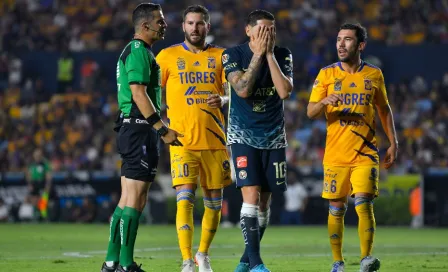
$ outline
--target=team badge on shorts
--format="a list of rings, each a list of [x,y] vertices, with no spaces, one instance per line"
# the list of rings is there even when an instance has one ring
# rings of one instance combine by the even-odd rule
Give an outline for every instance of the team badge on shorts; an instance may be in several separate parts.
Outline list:
[[[217,68],[216,67],[216,59],[213,57],[208,57],[208,68],[213,69]]]
[[[367,79],[364,80],[365,90],[371,90],[372,88],[372,84],[371,80]]]
[[[334,87],[334,91],[341,91],[342,85],[342,84],[341,80],[337,79],[335,79]]]
[[[224,170],[229,170],[230,168],[230,164],[228,160],[225,160],[222,165]]]
[[[247,178],[247,172],[245,170],[241,170],[240,172],[239,170],[239,178],[242,179],[242,180]]]
[[[182,58],[178,58],[177,61],[177,65],[179,70],[184,70],[185,68],[185,60]]]

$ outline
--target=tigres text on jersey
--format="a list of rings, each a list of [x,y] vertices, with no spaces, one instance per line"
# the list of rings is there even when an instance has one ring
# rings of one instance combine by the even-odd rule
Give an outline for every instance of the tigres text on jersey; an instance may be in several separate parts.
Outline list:
[[[310,99],[310,102],[318,102],[332,94],[336,94],[341,97],[342,101],[336,108],[330,105],[326,106],[325,113],[327,120],[327,134],[324,161],[324,165],[347,166],[379,164],[378,149],[375,136],[376,129],[375,120],[375,106],[383,106],[388,105],[388,101],[383,74],[379,68],[363,61],[356,73],[350,74],[343,69],[340,62],[333,64],[321,69],[314,83]]]
[[[162,73],[162,80],[161,85],[166,88],[166,102],[168,109],[168,116],[171,128],[185,135],[181,140],[183,142],[184,148],[194,150],[226,149],[226,143],[223,112],[218,108],[213,109],[209,107],[206,102],[208,95],[214,94],[225,95],[222,86],[225,81],[225,77],[220,59],[224,49],[214,45],[208,44],[204,50],[198,53],[191,52],[185,43],[181,43],[167,48],[161,51],[156,58],[157,63],[160,65]]]

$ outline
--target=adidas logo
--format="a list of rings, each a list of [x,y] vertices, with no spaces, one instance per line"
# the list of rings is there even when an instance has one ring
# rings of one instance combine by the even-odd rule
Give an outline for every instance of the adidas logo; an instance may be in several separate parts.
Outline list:
[[[199,61],[197,61],[192,65],[195,66],[200,66],[200,65]]]
[[[356,88],[357,87],[355,83],[353,82],[352,82],[349,87],[352,88]]]
[[[180,230],[191,230],[190,226],[187,224],[183,225],[183,226],[178,229]]]
[[[330,236],[330,239],[337,239],[340,237],[336,234],[334,234]]]

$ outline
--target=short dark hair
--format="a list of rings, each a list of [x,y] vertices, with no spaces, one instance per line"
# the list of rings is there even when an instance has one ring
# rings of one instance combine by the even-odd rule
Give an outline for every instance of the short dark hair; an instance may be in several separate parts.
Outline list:
[[[210,17],[209,12],[207,8],[201,5],[191,5],[184,10],[183,15],[183,21],[185,21],[186,15],[189,13],[199,13],[203,14],[204,18],[207,23],[210,23]]]
[[[142,19],[146,19],[151,20],[152,18],[152,12],[156,10],[161,10],[161,6],[159,4],[147,3],[140,3],[134,10],[132,15],[132,19],[134,26],[136,28]]]
[[[367,32],[365,28],[359,23],[344,23],[340,28],[339,30],[355,30],[355,34],[357,39],[358,44],[362,42],[366,42],[367,40]]]
[[[271,13],[265,10],[258,9],[251,12],[248,16],[246,21],[246,25],[248,25],[255,26],[258,20],[262,20],[264,19],[274,21],[275,19],[274,15]]]

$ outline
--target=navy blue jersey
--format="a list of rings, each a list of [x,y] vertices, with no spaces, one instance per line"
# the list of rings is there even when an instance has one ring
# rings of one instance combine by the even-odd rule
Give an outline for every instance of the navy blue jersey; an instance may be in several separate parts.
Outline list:
[[[287,147],[285,130],[284,111],[283,101],[278,95],[273,83],[266,58],[265,57],[258,73],[253,87],[249,92],[249,97],[245,99],[238,96],[233,88],[231,90],[229,112],[229,120],[227,136],[228,144],[230,145],[235,143],[244,144],[261,149],[277,149]],[[227,80],[229,73],[237,71],[246,71],[251,61],[253,54],[249,46],[249,42],[232,48],[226,49],[223,53],[222,60]],[[274,55],[284,75],[292,78],[292,56],[289,49],[275,46],[274,51]]]

